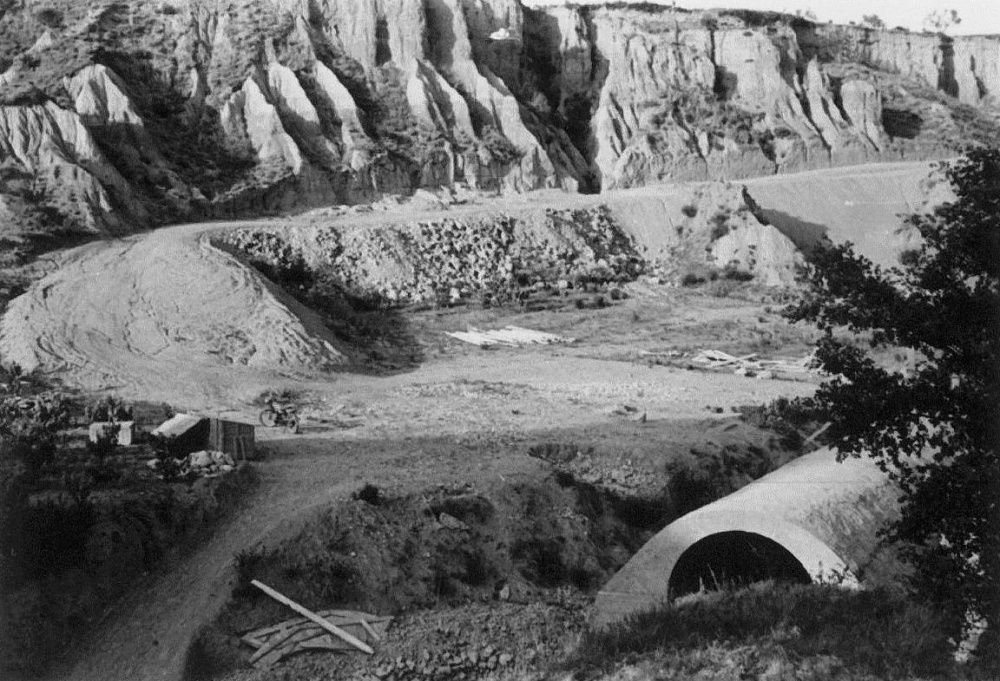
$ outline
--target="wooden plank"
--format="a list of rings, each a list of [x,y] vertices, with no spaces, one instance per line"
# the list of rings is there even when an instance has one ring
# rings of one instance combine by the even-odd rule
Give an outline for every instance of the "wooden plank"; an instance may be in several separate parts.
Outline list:
[[[301,630],[268,650],[266,654],[259,656],[255,661],[252,657],[251,661],[259,668],[266,668],[271,666],[290,654],[297,651],[302,642],[316,637],[324,635],[324,633],[314,628]]]
[[[297,644],[300,649],[313,649],[335,651],[350,649],[345,643],[335,638],[328,634],[324,633],[322,635]]]
[[[385,629],[394,618],[387,616],[380,616],[356,611],[337,609],[316,610],[316,614],[330,621],[337,626],[344,626],[364,620],[368,623],[376,625]],[[310,622],[307,618],[302,617],[287,620],[271,626],[249,631],[241,639],[253,647],[258,647],[264,643],[267,637],[291,626],[295,626]]]
[[[301,615],[309,619],[333,634],[369,655],[374,654],[374,649],[347,632],[337,627],[318,615],[266,585],[256,580],[252,580],[251,584],[261,590],[272,598],[282,603]]]
[[[815,440],[819,436],[827,430],[832,424],[832,422],[828,421],[819,428],[803,441],[803,444],[808,444]]]
[[[287,621],[270,628],[251,632],[242,638],[251,645],[258,648],[267,644],[275,637],[281,636],[287,633],[293,633],[309,626],[317,626],[312,622],[304,618],[300,618],[293,621]]]
[[[373,640],[377,642],[381,641],[381,637],[379,635],[371,625],[364,619],[360,619],[359,621],[363,629],[371,636]]]
[[[277,633],[269,638],[250,658],[250,662],[254,663],[261,658],[269,654],[273,650],[281,645],[294,636],[302,631],[302,627],[289,627],[287,630]]]
[[[745,362],[751,360],[757,356],[756,352],[742,357],[736,357],[712,364],[710,368],[719,368],[733,364],[739,362]]]
[[[329,614],[339,616],[344,618],[344,625],[351,623],[359,623],[372,638],[376,641],[381,641],[381,636],[373,625],[378,625],[380,629],[387,629],[393,618],[391,617],[382,617],[353,611],[341,610],[330,610]]]

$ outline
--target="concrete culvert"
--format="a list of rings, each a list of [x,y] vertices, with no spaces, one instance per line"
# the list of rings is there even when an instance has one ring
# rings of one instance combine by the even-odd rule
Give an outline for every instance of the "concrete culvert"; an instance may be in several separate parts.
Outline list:
[[[685,515],[661,530],[602,588],[596,600],[592,624],[601,627],[668,602],[672,598],[705,589],[770,579],[797,582],[835,582],[854,587],[868,574],[877,574],[881,580],[900,573],[892,551],[881,544],[878,531],[898,516],[898,491],[870,458],[849,459],[839,464],[835,450],[823,449],[793,461],[732,494]]]

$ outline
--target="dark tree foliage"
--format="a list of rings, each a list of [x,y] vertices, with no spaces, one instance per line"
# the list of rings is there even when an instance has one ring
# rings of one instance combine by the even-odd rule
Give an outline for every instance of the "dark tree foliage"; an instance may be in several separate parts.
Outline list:
[[[808,268],[809,291],[801,302],[785,311],[790,320],[814,322],[824,333],[816,356],[833,377],[819,388],[811,404],[832,423],[828,433],[843,456],[870,455],[899,482],[902,492],[902,518],[889,530],[889,538],[904,541],[915,569],[915,587],[953,614],[956,628],[961,627],[967,611],[977,612],[988,621],[987,647],[997,646],[1000,627],[1000,337],[1000,148],[982,148],[969,151],[964,159],[940,166],[955,191],[955,199],[926,214],[906,218],[923,236],[923,245],[899,268],[882,269],[854,252],[850,244],[822,249]],[[846,329],[870,339],[870,347],[911,347],[916,359],[913,370],[904,374],[879,368],[864,348],[838,340],[834,333]]]

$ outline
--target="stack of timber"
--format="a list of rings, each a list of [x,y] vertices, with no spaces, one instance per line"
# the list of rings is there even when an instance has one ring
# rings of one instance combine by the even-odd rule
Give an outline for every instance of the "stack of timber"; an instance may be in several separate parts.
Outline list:
[[[257,668],[268,668],[290,655],[309,650],[321,650],[343,652],[356,652],[356,647],[332,634],[318,624],[306,618],[294,618],[276,625],[252,631],[241,638],[243,642],[256,649],[250,660]],[[315,614],[371,646],[384,638],[392,618],[345,610],[322,610]]]
[[[382,640],[392,618],[342,610],[312,611],[258,580],[251,580],[251,584],[272,598],[303,616],[274,626],[251,632],[243,637],[243,641],[257,649],[250,661],[258,667],[266,668],[290,655],[307,650],[360,651],[374,655],[373,643]]]
[[[690,361],[712,370],[730,370],[739,375],[764,378],[771,378],[778,374],[818,374],[814,353],[799,359],[784,358],[766,359],[760,358],[756,353],[738,357],[721,351],[708,349],[700,351]]]

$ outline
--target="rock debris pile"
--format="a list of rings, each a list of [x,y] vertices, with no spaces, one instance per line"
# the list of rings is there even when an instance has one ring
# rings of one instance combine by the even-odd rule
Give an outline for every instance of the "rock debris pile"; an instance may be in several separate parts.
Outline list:
[[[353,295],[376,295],[391,303],[452,304],[473,299],[486,304],[506,303],[538,291],[596,287],[634,280],[643,271],[644,261],[634,241],[616,224],[607,206],[580,209],[548,209],[537,214],[484,216],[471,219],[447,218],[404,224],[368,226],[354,230],[327,226],[282,230],[238,230],[226,236],[223,245],[235,250],[263,269],[281,272],[300,270],[331,278]]]

